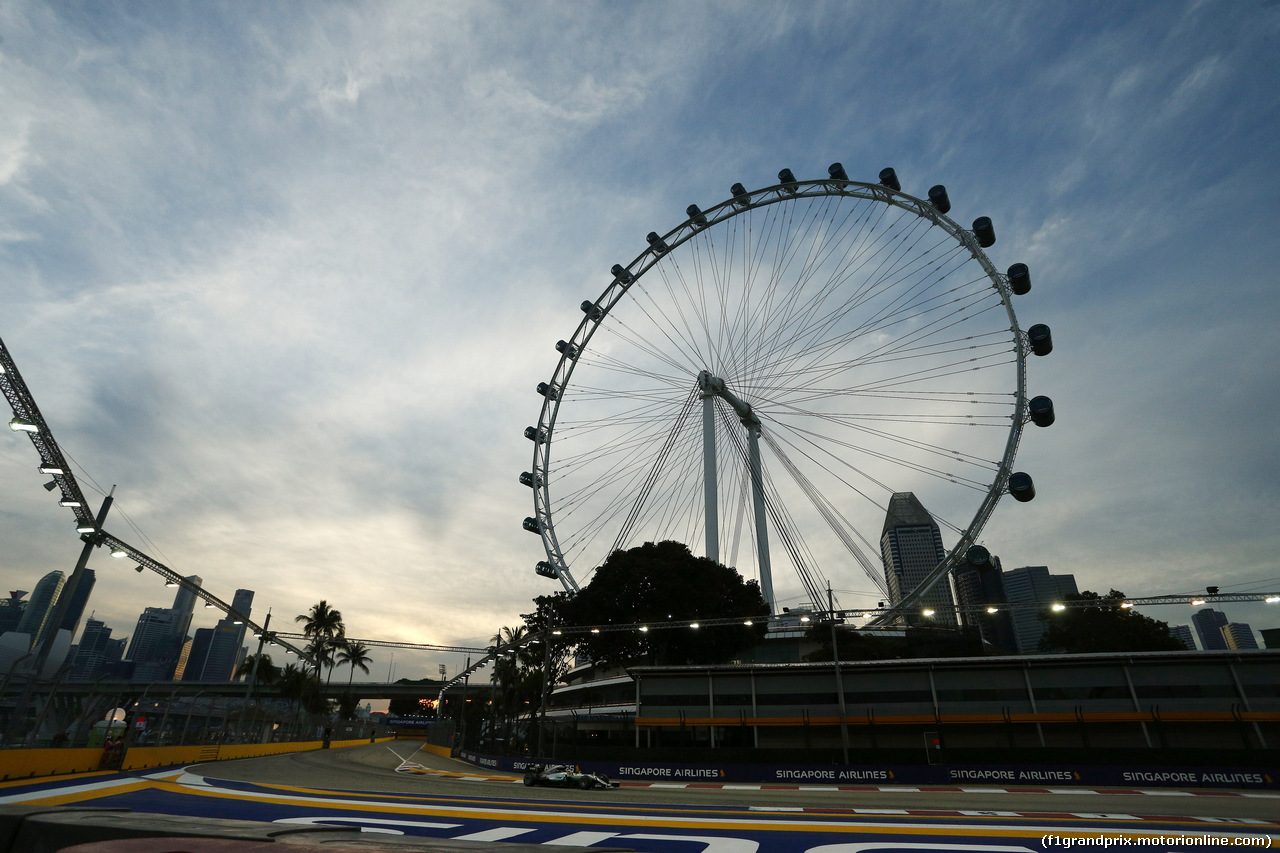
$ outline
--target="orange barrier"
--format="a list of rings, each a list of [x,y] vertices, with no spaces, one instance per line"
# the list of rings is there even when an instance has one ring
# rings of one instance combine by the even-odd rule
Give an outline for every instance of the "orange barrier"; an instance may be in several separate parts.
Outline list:
[[[20,779],[41,776],[63,775],[97,770],[103,754],[102,748],[84,748],[64,749],[12,749],[0,750],[0,780]]]
[[[324,742],[317,740],[304,742],[258,744],[226,744],[156,747],[135,746],[126,750],[120,770],[133,770],[315,750],[322,748]],[[95,747],[75,749],[16,749],[0,750],[0,781],[71,774],[98,770],[104,750]],[[371,743],[368,738],[332,742],[331,748],[351,747]],[[394,738],[384,737],[373,742],[386,742]]]

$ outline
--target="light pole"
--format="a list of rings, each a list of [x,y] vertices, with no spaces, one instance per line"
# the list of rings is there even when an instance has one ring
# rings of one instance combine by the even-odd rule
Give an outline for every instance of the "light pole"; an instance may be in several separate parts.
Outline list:
[[[542,758],[543,733],[545,728],[546,708],[548,697],[548,689],[550,678],[550,648],[552,635],[549,626],[543,633],[542,642],[544,646],[544,655],[542,677],[542,685],[539,712],[539,722],[537,742],[537,757]]]

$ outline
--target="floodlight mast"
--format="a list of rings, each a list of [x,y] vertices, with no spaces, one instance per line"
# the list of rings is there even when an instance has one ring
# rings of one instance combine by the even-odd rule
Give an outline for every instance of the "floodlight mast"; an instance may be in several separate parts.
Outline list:
[[[704,407],[704,483],[707,553],[708,558],[718,560],[718,519],[714,430],[714,397],[725,400],[748,430],[748,463],[752,487],[761,591],[771,614],[775,611],[775,604],[771,576],[762,470],[759,448],[761,422],[750,406],[730,391],[723,380],[704,369],[697,377]]]

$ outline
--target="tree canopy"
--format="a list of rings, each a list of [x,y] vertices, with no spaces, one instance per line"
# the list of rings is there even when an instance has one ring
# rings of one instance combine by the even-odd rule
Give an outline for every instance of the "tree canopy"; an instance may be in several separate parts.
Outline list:
[[[1182,643],[1170,635],[1168,624],[1142,615],[1120,606],[1126,599],[1125,593],[1112,589],[1105,597],[1087,589],[1076,596],[1067,596],[1067,602],[1088,602],[1083,606],[1072,606],[1060,612],[1040,614],[1039,618],[1046,622],[1046,630],[1040,642],[1040,651],[1073,653],[1157,651],[1184,650]]]
[[[762,619],[753,628],[740,625],[669,629],[656,627],[664,622],[735,617],[760,617],[769,614],[757,582],[744,580],[737,571],[706,558],[696,557],[680,542],[666,541],[614,552],[596,571],[590,583],[576,594],[560,593],[535,599],[539,610],[525,618],[535,630],[549,623],[557,627],[622,625],[636,623],[654,626],[649,632],[604,630],[597,634],[574,637],[579,653],[602,665],[641,662],[661,664],[700,664],[722,662],[758,641],[766,627]]]

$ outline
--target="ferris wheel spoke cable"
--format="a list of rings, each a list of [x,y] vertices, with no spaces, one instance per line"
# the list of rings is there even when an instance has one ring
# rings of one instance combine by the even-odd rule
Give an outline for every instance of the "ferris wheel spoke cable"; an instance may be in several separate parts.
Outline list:
[[[869,550],[876,550],[861,532],[847,519],[834,506],[799,469],[770,434],[765,433],[766,441],[777,458],[783,463],[784,467],[811,502],[846,549],[882,593],[888,592],[883,575],[878,571],[856,540],[860,538]]]
[[[918,304],[914,313],[906,314],[901,311],[894,315],[866,320],[854,328],[824,340],[820,336],[826,334],[843,316],[832,316],[828,322],[815,326],[812,332],[800,339],[801,345],[787,348],[780,348],[777,355],[761,367],[771,373],[806,359],[812,365],[818,363],[828,353],[850,345],[853,341],[879,333],[893,325],[905,325],[928,314],[948,308],[946,304]],[[906,335],[886,342],[863,356],[869,358],[878,352],[911,340],[912,336],[917,336],[928,333],[929,325],[920,330],[908,327]],[[937,302],[943,297],[939,296],[932,301]],[[951,292],[961,289],[962,285]]]
[[[895,444],[945,458],[949,461],[973,466],[987,472],[998,470],[997,463],[975,455],[905,436],[898,432],[883,431],[860,423],[838,422],[837,424],[847,430],[885,442]],[[830,441],[853,448],[860,445],[846,444],[832,434],[813,431],[786,420],[775,418],[771,420],[777,429],[784,429],[808,436],[815,441],[819,440]],[[929,422],[929,426],[939,425],[934,422]],[[827,420],[815,414],[815,418]]]
[[[907,469],[962,486],[979,490],[985,490],[987,485],[960,475],[935,468],[861,445],[839,440],[828,436],[822,436],[824,443],[837,445],[869,457],[892,463]],[[812,438],[816,435],[812,432],[791,426],[792,432]],[[948,456],[949,461],[963,463],[966,461],[952,456]],[[824,448],[824,452],[834,457],[834,454]],[[850,466],[857,473],[866,473]],[[819,446],[816,441],[810,441],[815,446]]]
[[[790,349],[803,353],[811,347],[811,342],[879,292],[890,289],[896,282],[888,277],[888,273],[895,268],[891,266],[888,271],[881,272],[879,277],[867,282],[867,286],[862,293],[856,293],[842,303],[829,310],[825,316],[819,314],[818,310],[821,306],[821,300],[810,306],[810,316],[802,315],[800,320],[809,319],[810,327],[792,335]],[[846,272],[845,279],[860,271],[861,265]],[[844,280],[837,279],[837,285]],[[762,372],[766,369],[762,364]]]
[[[967,310],[982,303],[991,294],[987,291],[974,294],[966,294],[946,303],[934,304],[927,307],[918,306],[919,310],[911,314],[900,313],[884,319],[889,322],[873,324],[865,323],[833,339],[813,344],[808,352],[801,353],[796,359],[807,357],[811,363],[816,363],[828,352],[848,345],[858,339],[883,332],[895,326],[904,327],[904,333],[883,343],[860,356],[865,361],[871,361],[881,354],[928,339],[945,330],[970,322],[985,312],[1002,306],[998,301],[976,311]],[[912,322],[948,308],[952,313],[936,318],[923,326],[911,326]],[[780,360],[770,366],[775,370],[786,366],[787,362]],[[943,295],[949,295],[960,291],[966,285],[962,285]],[[957,314],[957,303],[962,303]]]
[[[777,491],[768,472],[762,468],[760,487],[767,518],[769,518],[779,541],[790,558],[800,580],[807,592],[817,600],[817,587],[812,576],[814,569],[802,553],[802,544],[792,518],[785,511],[781,502],[777,497]],[[739,459],[746,465],[748,452],[739,430],[734,430],[729,433]]]
[[[631,530],[645,502],[678,435],[694,406],[697,395],[696,389],[690,392],[686,403],[672,427],[665,442],[654,461],[651,471],[636,496],[635,502],[615,540],[610,553],[619,548],[621,543],[628,541]]]
[[[839,475],[832,469],[824,465],[798,445],[787,440],[788,446],[807,458],[821,470],[831,475],[838,481],[868,501],[882,513],[887,513],[887,502],[881,503]],[[816,450],[827,455],[866,479],[874,483],[887,494],[892,495],[896,490],[883,483],[878,482],[864,472],[849,464],[825,448],[810,440],[808,435],[797,435]],[[941,524],[958,532],[960,528],[940,516],[934,515],[935,519]],[[785,437],[775,434],[775,437],[785,441]]]

